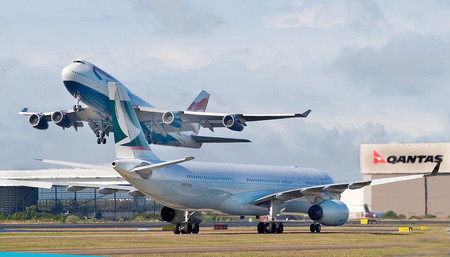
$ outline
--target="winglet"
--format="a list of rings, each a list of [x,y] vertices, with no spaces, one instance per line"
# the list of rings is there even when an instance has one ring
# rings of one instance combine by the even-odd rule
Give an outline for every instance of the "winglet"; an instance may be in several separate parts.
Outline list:
[[[431,173],[425,175],[424,177],[429,177],[438,175],[438,174],[440,167],[441,162],[438,162]]]
[[[24,107],[26,108],[23,108],[21,112],[28,112],[28,108]]]
[[[296,117],[301,117],[305,118],[310,114],[311,110],[312,109],[309,109],[303,113],[299,114],[296,114]]]

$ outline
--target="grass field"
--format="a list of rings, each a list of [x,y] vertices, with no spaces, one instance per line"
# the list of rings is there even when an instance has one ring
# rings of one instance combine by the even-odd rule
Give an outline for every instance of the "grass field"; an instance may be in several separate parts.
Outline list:
[[[175,235],[169,231],[163,231],[159,228],[152,228],[144,232],[138,232],[138,228],[92,229],[28,229],[24,232],[0,232],[0,252],[32,252],[87,255],[98,255],[145,256],[149,255],[172,256],[297,256],[381,256],[404,255],[430,255],[435,256],[450,255],[450,235],[449,226],[429,226],[424,231],[398,232],[398,227],[373,225],[366,226],[360,225],[347,225],[342,227],[324,227],[322,233],[310,233],[306,227],[285,227],[284,234],[257,234],[254,227],[231,227],[227,230],[215,231],[210,227],[202,227],[199,235]]]

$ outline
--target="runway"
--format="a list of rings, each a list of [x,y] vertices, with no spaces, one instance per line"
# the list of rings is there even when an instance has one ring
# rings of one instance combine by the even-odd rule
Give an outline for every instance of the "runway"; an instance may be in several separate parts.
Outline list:
[[[403,222],[388,222],[384,224],[370,225],[360,225],[355,221],[340,227],[323,227],[322,233],[309,233],[309,221],[286,222],[284,234],[256,234],[256,223],[242,222],[226,223],[230,229],[217,231],[212,228],[215,223],[203,223],[199,234],[175,235],[170,231],[162,231],[162,226],[167,223],[116,223],[94,224],[0,224],[0,252],[21,252],[34,253],[115,256],[170,255],[178,256],[188,254],[221,256],[228,255],[240,255],[244,252],[248,255],[273,255],[296,256],[314,253],[318,255],[330,255],[330,253],[338,253],[342,255],[358,255],[362,252],[372,251],[378,255],[397,255],[415,253],[421,253],[435,255],[450,254],[448,247],[450,243],[449,236],[450,221],[412,223],[408,221]],[[427,231],[404,233],[398,232],[398,227],[406,225],[416,226],[423,225],[430,227]]]

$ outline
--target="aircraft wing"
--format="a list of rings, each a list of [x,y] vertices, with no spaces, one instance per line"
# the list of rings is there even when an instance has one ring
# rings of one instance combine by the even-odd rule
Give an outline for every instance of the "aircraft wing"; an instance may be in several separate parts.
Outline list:
[[[431,173],[427,174],[423,174],[403,176],[362,181],[345,183],[340,183],[316,186],[296,189],[275,193],[262,197],[251,202],[251,203],[256,205],[265,203],[276,199],[285,202],[299,198],[304,197],[312,203],[316,203],[317,199],[328,199],[329,196],[343,193],[345,190],[350,189],[350,190],[357,189],[367,186],[372,186],[415,179],[433,176],[437,175],[440,167],[440,162],[436,164],[436,165]]]
[[[27,108],[25,108],[18,114],[28,116],[30,125],[38,129],[48,129],[48,122],[53,122],[60,127],[65,128],[73,127],[76,129],[79,127],[83,127],[83,122],[94,123],[104,119],[98,114],[88,107],[81,107],[81,109],[76,111],[72,110],[60,110],[52,112],[44,112],[46,113],[38,112],[29,112]]]
[[[136,114],[141,122],[147,123],[151,122],[155,126],[161,125],[167,132],[193,131],[192,123],[199,123],[202,127],[210,129],[212,131],[217,127],[226,127],[232,130],[238,131],[242,131],[247,122],[256,121],[260,121],[291,118],[306,118],[312,110],[308,110],[302,113],[278,114],[240,114],[218,113],[205,112],[187,111],[178,111],[164,110],[148,107],[135,107]]]

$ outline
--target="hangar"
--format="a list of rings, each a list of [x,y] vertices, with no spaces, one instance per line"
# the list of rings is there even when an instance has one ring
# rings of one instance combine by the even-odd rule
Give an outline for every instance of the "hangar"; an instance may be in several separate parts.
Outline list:
[[[360,147],[360,162],[363,179],[367,180],[417,174],[431,172],[437,162],[442,162],[439,174],[439,176],[393,183],[389,184],[363,188],[364,196],[364,203],[368,205],[371,211],[378,212],[385,212],[391,210],[399,214],[403,214],[407,217],[415,216],[432,215],[445,218],[450,216],[450,143],[423,143],[405,144],[398,143],[394,144],[362,144]]]

